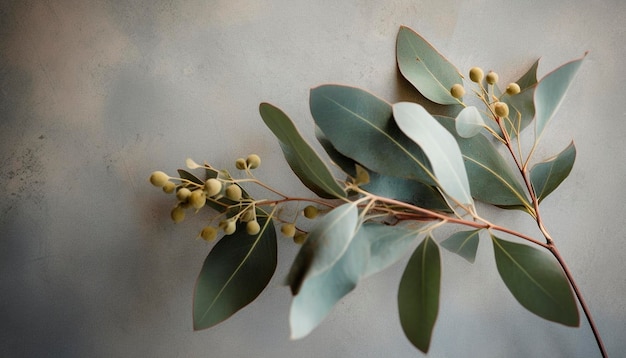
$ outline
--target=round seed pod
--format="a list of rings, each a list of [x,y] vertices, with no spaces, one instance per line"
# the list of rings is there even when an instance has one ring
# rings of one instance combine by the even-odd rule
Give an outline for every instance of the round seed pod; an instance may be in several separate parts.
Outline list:
[[[521,90],[519,85],[516,83],[510,83],[506,88],[506,93],[510,95],[515,95],[519,93],[520,93]]]
[[[182,202],[186,201],[189,197],[191,195],[191,191],[187,188],[181,188],[177,191],[176,195],[178,200]]]
[[[249,222],[255,219],[255,215],[253,211],[253,209],[246,209],[241,216],[240,219],[243,222]]]
[[[498,82],[499,77],[498,74],[492,71],[491,71],[487,74],[486,79],[487,83],[491,85],[492,85]]]
[[[217,230],[215,227],[211,226],[207,226],[202,229],[200,235],[204,240],[209,242],[214,240],[217,236]]]
[[[206,195],[204,191],[200,189],[198,189],[193,191],[189,197],[189,202],[193,208],[198,209],[200,209],[205,205],[206,201]]]
[[[165,184],[162,188],[164,192],[169,194],[174,192],[176,188],[176,184],[170,181],[169,181],[165,183]]]
[[[220,193],[222,189],[222,182],[215,178],[210,178],[212,179],[208,179],[205,183],[204,190],[205,190],[208,197],[212,197]]]
[[[294,236],[296,233],[296,229],[294,224],[289,223],[287,224],[283,224],[281,227],[281,232],[284,236],[289,237],[294,237]]]
[[[483,78],[484,74],[483,70],[479,67],[472,67],[469,72],[469,76],[472,82],[479,83]]]
[[[232,184],[226,188],[225,194],[227,198],[232,200],[234,201],[238,201],[240,200],[242,196],[242,192],[241,188],[237,185],[236,184]]]
[[[450,92],[452,96],[453,97],[458,99],[462,98],[465,94],[465,92],[464,87],[460,84],[456,84],[451,87]]]
[[[242,170],[246,169],[247,165],[247,163],[245,159],[243,158],[239,158],[235,161],[235,165],[237,169]]]
[[[304,216],[309,219],[313,219],[318,216],[319,212],[318,208],[314,206],[310,205],[306,207],[305,207],[303,211]]]
[[[260,231],[260,224],[255,220],[251,221],[249,221],[246,225],[246,232],[250,235],[255,235],[259,233]]]
[[[502,117],[507,117],[509,113],[509,109],[507,104],[503,102],[498,102],[494,104],[494,111],[497,116]]]
[[[251,169],[255,169],[259,167],[261,162],[261,161],[260,157],[256,154],[251,154],[247,157],[246,162],[247,166]]]
[[[156,186],[157,187],[163,187],[169,180],[169,176],[165,173],[161,171],[156,171],[151,174],[151,175],[149,179],[152,185]]]
[[[179,205],[177,205],[171,212],[171,219],[175,222],[173,223],[178,223],[184,220],[185,216],[185,212],[183,208]]]
[[[308,236],[306,233],[302,232],[299,232],[295,234],[293,238],[294,243],[298,244],[299,245],[303,244],[306,240]]]
[[[236,221],[234,220],[227,220],[223,228],[224,232],[226,235],[230,235],[234,233],[236,230]]]

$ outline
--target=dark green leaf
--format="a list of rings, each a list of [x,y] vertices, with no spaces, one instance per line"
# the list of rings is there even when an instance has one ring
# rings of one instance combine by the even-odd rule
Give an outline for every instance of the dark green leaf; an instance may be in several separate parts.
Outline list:
[[[215,325],[226,319],[251,302],[262,292],[269,282],[276,268],[277,249],[275,228],[271,220],[259,216],[258,220],[262,229],[258,235],[248,235],[244,226],[240,225],[235,234],[223,237],[212,249],[205,261],[196,283],[193,308],[193,321],[195,330],[205,329]]]
[[[290,287],[293,294],[297,295],[304,280],[310,277],[320,274],[336,263],[344,254],[356,232],[358,223],[358,211],[357,206],[353,203],[346,203],[332,210],[321,219],[317,223],[310,233],[307,239],[296,256],[287,278],[287,282]]]
[[[400,28],[397,39],[396,50],[397,61],[401,73],[424,97],[436,103],[443,104],[459,104],[458,100],[451,96],[450,91],[451,87],[455,84],[462,84],[462,77],[457,69],[429,43],[419,35],[412,30],[404,26]]]
[[[519,303],[530,311],[545,319],[569,326],[579,326],[579,316],[577,306],[568,281],[561,268],[553,257],[547,253],[530,246],[511,242],[500,239],[492,235],[497,269],[507,287]]]
[[[293,299],[290,312],[291,339],[298,339],[307,335],[326,317],[333,307],[340,299],[353,290],[366,267],[369,255],[369,243],[365,238],[355,237],[351,242],[339,260],[329,266],[325,271],[305,279],[297,295]]]
[[[390,104],[369,93],[357,88],[333,85],[325,85],[311,90],[310,103],[311,112],[316,123],[335,149],[343,155],[352,159],[368,169],[387,175],[417,180],[429,185],[435,184],[431,176],[431,169],[427,158],[419,146],[403,134],[392,118],[392,108]]]
[[[362,224],[356,235],[355,239],[366,239],[370,246],[369,253],[370,257],[363,275],[366,277],[379,272],[387,268],[396,262],[406,254],[409,246],[418,238],[419,232],[414,230],[409,230],[408,228],[396,226],[390,226],[374,222]]]
[[[519,78],[516,82],[519,85],[521,90],[523,90],[532,86],[536,84],[537,82],[537,70],[539,62],[539,60],[536,60],[526,73]]]
[[[474,262],[479,242],[479,232],[482,230],[462,231],[455,233],[441,243],[441,246],[454,253],[462,257],[472,263]]]
[[[544,162],[536,164],[531,170],[530,174],[531,180],[535,194],[540,202],[559,186],[564,179],[569,175],[574,164],[576,155],[576,151],[573,141],[568,147],[556,156]]]
[[[329,198],[346,197],[345,192],[337,182],[325,164],[299,133],[291,120],[279,109],[267,103],[260,104],[260,113],[265,123],[278,139],[286,159],[291,168],[301,181],[310,189],[320,197]]]
[[[179,169],[177,170],[180,177],[182,179],[188,180],[197,184],[202,185],[204,184],[204,181],[203,181],[191,173],[188,172],[188,171],[181,169]]]
[[[434,326],[438,315],[441,273],[440,253],[437,245],[431,237],[427,237],[417,248],[410,259],[404,272],[400,283],[398,295],[398,304],[401,324],[405,334],[412,344],[424,353],[428,351]]]

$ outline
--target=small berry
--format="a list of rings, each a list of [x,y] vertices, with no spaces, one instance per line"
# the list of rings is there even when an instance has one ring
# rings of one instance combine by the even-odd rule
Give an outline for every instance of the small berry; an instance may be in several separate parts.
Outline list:
[[[230,235],[234,233],[236,230],[236,221],[231,219],[226,221],[223,227],[224,232],[226,235]]]
[[[462,98],[465,94],[465,91],[462,85],[460,84],[456,84],[452,86],[450,92],[452,96],[453,97],[458,99]]]
[[[503,102],[498,102],[494,104],[494,110],[495,114],[499,117],[507,117],[509,113],[509,109],[507,104]]]
[[[175,222],[173,223],[178,223],[184,220],[185,216],[185,212],[183,208],[179,205],[177,205],[171,212],[171,219]]]
[[[298,232],[293,238],[294,243],[301,245],[302,244],[305,242],[308,236],[306,233],[302,232]]]
[[[294,236],[296,233],[296,229],[294,224],[289,223],[287,224],[282,225],[281,230],[282,234],[287,237],[294,237]]]
[[[204,240],[209,242],[214,240],[217,236],[217,230],[215,227],[211,226],[207,226],[202,229],[200,235]]]
[[[212,197],[216,195],[221,192],[222,188],[222,184],[219,180],[215,178],[211,178],[206,181],[205,184],[204,191],[205,189],[207,197]]]
[[[196,209],[200,209],[205,205],[206,201],[206,195],[204,191],[200,189],[198,189],[193,191],[189,197],[189,203]]]
[[[255,169],[259,167],[261,162],[261,161],[260,157],[256,154],[251,154],[247,157],[246,162],[247,166],[251,169]]]
[[[318,216],[319,211],[317,207],[310,205],[306,207],[305,207],[303,211],[305,217],[309,219],[313,219]]]
[[[191,195],[191,191],[187,188],[181,188],[177,191],[176,195],[178,200],[182,202],[186,201],[189,197]]]
[[[254,220],[253,221],[249,221],[246,225],[246,230],[249,235],[255,235],[259,233],[260,231],[260,226],[258,222],[259,221]]]
[[[255,219],[255,215],[253,211],[253,209],[246,209],[241,216],[240,220],[243,222],[249,222]]]
[[[486,79],[487,83],[491,85],[492,85],[498,82],[499,77],[498,74],[492,71],[491,71],[487,74]]]
[[[238,158],[235,163],[236,168],[240,170],[242,170],[246,169],[247,165],[246,160],[243,158]]]
[[[483,70],[479,67],[472,67],[469,72],[469,76],[472,82],[479,83],[483,78],[484,74]]]
[[[506,93],[510,95],[515,95],[519,93],[520,93],[521,90],[519,85],[516,83],[510,83],[506,88]]]
[[[169,176],[163,172],[161,171],[156,171],[151,174],[150,179],[151,184],[157,187],[162,187],[166,185],[166,184],[169,180]]]
[[[176,184],[172,182],[168,181],[162,188],[164,192],[169,194],[174,192],[175,188],[176,188]]]
[[[227,198],[232,200],[234,201],[238,201],[240,200],[242,196],[242,192],[241,188],[237,185],[236,184],[232,184],[226,188],[225,194]]]

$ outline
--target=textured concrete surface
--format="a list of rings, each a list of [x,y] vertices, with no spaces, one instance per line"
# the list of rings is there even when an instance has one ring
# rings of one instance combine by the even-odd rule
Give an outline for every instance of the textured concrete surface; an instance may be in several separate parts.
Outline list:
[[[293,194],[309,195],[285,165],[279,147],[256,112],[261,101],[273,102],[289,113],[309,140],[315,139],[308,109],[308,88],[330,82],[363,87],[390,101],[412,99],[406,83],[398,77],[394,56],[395,36],[401,24],[419,31],[464,72],[475,65],[498,71],[503,81],[516,79],[540,55],[540,77],[562,63],[590,51],[557,117],[550,125],[539,154],[547,157],[563,149],[573,137],[578,148],[578,160],[568,181],[543,204],[546,220],[590,304],[611,356],[618,357],[626,350],[626,282],[623,278],[626,230],[622,222],[626,199],[623,137],[626,130],[624,103],[626,3],[618,0],[578,1],[362,1],[222,1],[2,1],[0,11],[0,357],[406,357],[421,356],[404,337],[397,318],[396,293],[404,262],[366,281],[340,303],[320,327],[304,340],[290,342],[288,328],[289,291],[280,285],[296,250],[289,242],[280,242],[279,267],[268,291],[228,321],[208,331],[192,332],[191,306],[194,281],[210,246],[194,239],[201,224],[201,217],[176,226],[167,217],[173,201],[148,185],[147,178],[153,170],[175,171],[188,157],[229,168],[235,158],[256,151],[265,161],[257,175]],[[515,302],[497,276],[489,242],[483,240],[474,266],[445,252],[441,308],[429,357],[594,357],[598,352],[585,320],[577,330],[544,321],[528,313]],[[512,212],[485,211],[489,217],[536,235],[531,221]]]

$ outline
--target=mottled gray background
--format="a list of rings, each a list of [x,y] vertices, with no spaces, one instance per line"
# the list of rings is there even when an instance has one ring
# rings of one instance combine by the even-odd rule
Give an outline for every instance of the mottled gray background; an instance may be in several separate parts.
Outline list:
[[[288,325],[289,291],[280,285],[297,248],[287,240],[280,241],[278,270],[267,292],[230,320],[210,330],[192,332],[191,306],[194,280],[211,245],[194,240],[203,220],[199,217],[177,226],[168,220],[172,201],[146,182],[153,169],[174,172],[189,157],[231,169],[235,158],[256,151],[265,161],[257,175],[295,195],[310,195],[290,172],[275,141],[258,116],[258,103],[273,102],[291,115],[308,139],[314,139],[308,104],[308,88],[325,83],[344,83],[368,89],[388,100],[412,99],[406,83],[398,77],[394,56],[395,36],[401,24],[419,31],[464,72],[475,65],[498,71],[503,81],[513,80],[541,55],[540,76],[564,62],[590,51],[556,119],[551,123],[539,154],[546,157],[560,151],[574,137],[579,157],[569,179],[543,205],[546,220],[590,305],[612,357],[621,357],[626,349],[626,282],[624,275],[625,150],[626,114],[624,108],[626,3],[620,0],[576,1],[415,1],[401,0],[247,1],[243,0],[185,1],[2,1],[0,7],[0,357],[404,357],[421,356],[403,336],[396,311],[396,290],[405,261],[366,281],[345,298],[317,330],[303,340],[290,342]],[[598,352],[585,320],[577,330],[548,322],[529,314],[514,301],[497,275],[489,241],[483,241],[474,266],[444,252],[442,302],[429,357],[594,357]],[[531,221],[516,212],[484,211],[490,218],[536,235]]]

